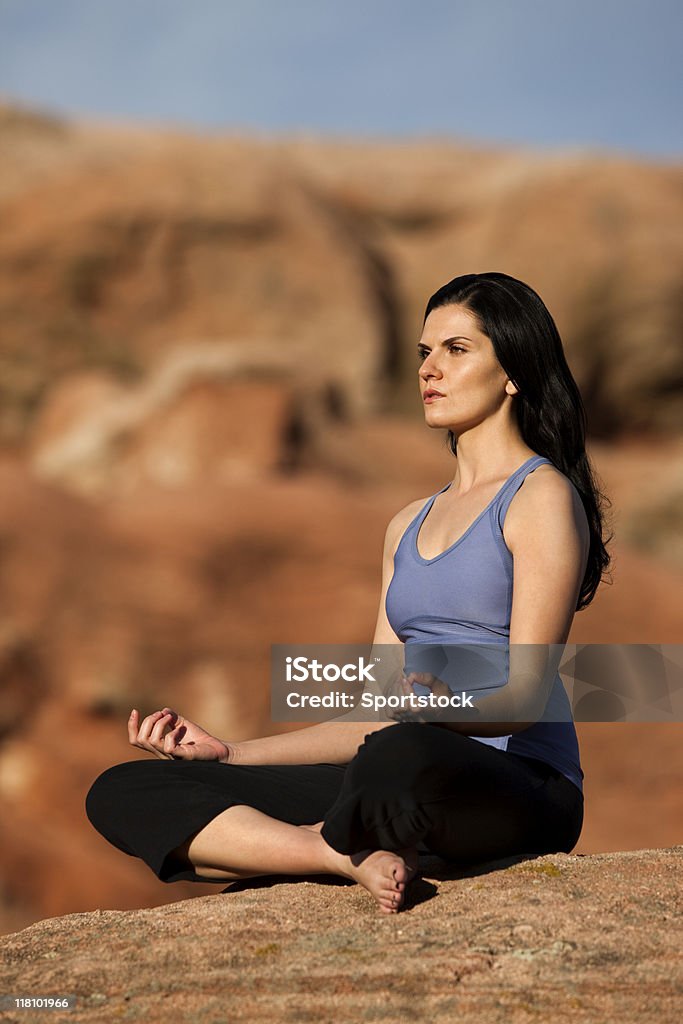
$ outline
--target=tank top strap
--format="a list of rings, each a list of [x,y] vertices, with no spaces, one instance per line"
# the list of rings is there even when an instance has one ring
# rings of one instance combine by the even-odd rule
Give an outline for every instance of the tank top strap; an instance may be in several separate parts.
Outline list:
[[[409,525],[405,532],[406,534],[411,531],[417,531],[429,512],[436,498],[447,490],[451,485],[450,480],[446,485],[429,497],[420,510]]]
[[[501,529],[503,525],[508,508],[513,498],[529,473],[533,472],[537,467],[544,463],[552,464],[551,460],[543,456],[533,456],[512,474],[497,496],[494,511]]]

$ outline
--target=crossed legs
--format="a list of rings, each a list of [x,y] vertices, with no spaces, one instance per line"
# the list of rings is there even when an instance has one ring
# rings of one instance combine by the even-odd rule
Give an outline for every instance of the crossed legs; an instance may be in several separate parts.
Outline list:
[[[574,785],[554,769],[507,754],[466,736],[429,725],[407,723],[370,733],[349,765],[221,766],[199,762],[130,762],[107,769],[92,785],[85,802],[89,819],[107,840],[129,855],[141,857],[164,882],[192,875],[210,881],[229,881],[267,874],[336,874],[362,883],[386,913],[403,906],[405,889],[416,870],[418,843],[449,861],[461,863],[484,862],[518,853],[569,852],[580,835],[584,800]]]
[[[235,880],[270,874],[335,874],[354,880],[368,889],[384,913],[396,913],[403,903],[406,886],[417,870],[417,852],[414,847],[395,852],[369,849],[349,855],[338,853],[320,835],[321,822],[314,825],[292,825],[273,818],[247,805],[234,805],[222,812],[173,851],[175,857],[189,861],[198,875],[210,880]]]

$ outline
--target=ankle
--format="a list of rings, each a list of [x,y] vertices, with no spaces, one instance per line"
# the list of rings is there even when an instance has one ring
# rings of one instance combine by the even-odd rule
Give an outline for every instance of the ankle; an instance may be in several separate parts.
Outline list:
[[[352,878],[350,858],[347,855],[339,853],[324,840],[322,836],[318,833],[320,839],[322,860],[327,873],[336,874],[348,878]]]

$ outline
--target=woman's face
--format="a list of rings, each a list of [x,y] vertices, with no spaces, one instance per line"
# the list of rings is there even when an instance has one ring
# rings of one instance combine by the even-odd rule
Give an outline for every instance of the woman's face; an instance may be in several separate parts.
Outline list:
[[[497,359],[490,339],[478,329],[475,316],[465,307],[451,304],[433,310],[428,316],[418,345],[419,365],[419,382],[427,425],[432,427],[452,429],[456,436],[490,416],[516,391]]]

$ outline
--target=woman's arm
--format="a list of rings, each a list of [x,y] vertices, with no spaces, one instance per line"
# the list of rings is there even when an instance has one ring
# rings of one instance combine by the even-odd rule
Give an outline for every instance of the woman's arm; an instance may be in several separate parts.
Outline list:
[[[524,730],[540,718],[570,631],[586,567],[590,540],[587,520],[580,497],[568,478],[549,466],[541,473],[540,469],[529,475],[509,506],[504,525],[504,539],[513,556],[514,568],[510,634],[510,669],[508,683],[499,692],[480,701],[477,707],[488,720],[500,714],[500,720],[478,723],[471,721],[438,723],[454,731],[475,736],[496,736],[512,734]]]

